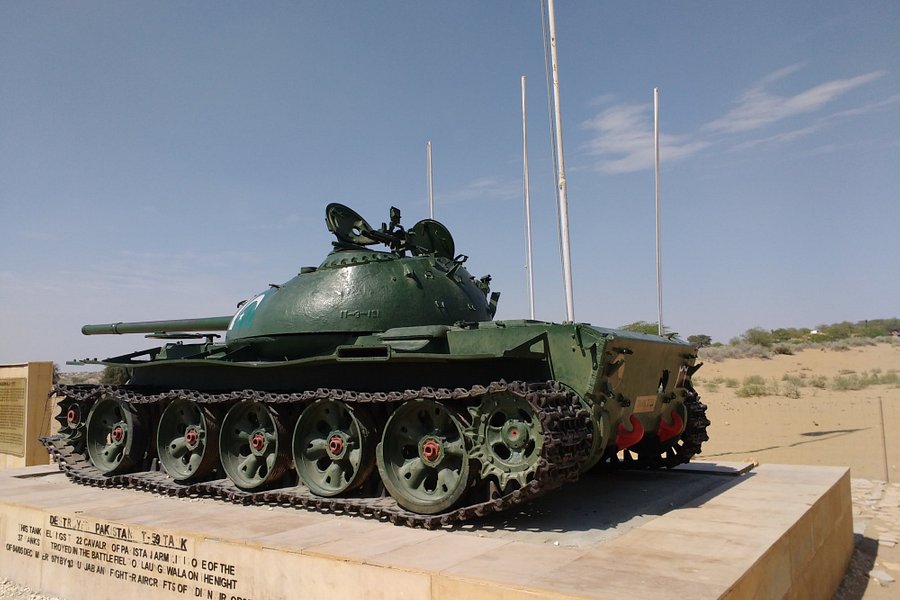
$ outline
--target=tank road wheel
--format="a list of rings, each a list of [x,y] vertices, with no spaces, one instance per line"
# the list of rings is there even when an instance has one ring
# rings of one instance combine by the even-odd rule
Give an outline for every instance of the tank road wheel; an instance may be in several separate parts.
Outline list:
[[[348,408],[344,403],[330,400],[319,400],[307,407],[300,416],[293,433],[293,459],[301,480],[314,494],[327,497],[335,496],[362,484],[374,467],[374,431],[370,421],[362,410]]]
[[[478,444],[471,455],[481,463],[481,479],[491,478],[497,481],[499,492],[505,493],[522,487],[534,477],[544,440],[543,429],[534,409],[526,399],[508,392],[485,395],[480,406],[471,408]]]
[[[67,443],[72,446],[76,453],[82,453],[85,449],[85,443],[86,419],[89,411],[85,407],[84,403],[78,401],[70,398],[62,398],[58,404],[60,412],[55,418],[60,424],[59,433],[63,435],[67,438]]]
[[[169,475],[178,482],[190,482],[202,479],[212,471],[218,463],[218,428],[215,420],[209,410],[187,399],[179,398],[169,404],[160,417],[157,438],[157,450],[159,458]]]
[[[272,408],[253,400],[244,400],[230,407],[223,420],[219,440],[219,450],[222,466],[226,474],[238,488],[249,491],[257,491],[276,483],[286,469],[288,461],[287,435],[278,415]]]
[[[470,473],[469,458],[465,443],[464,428],[459,419],[442,404],[431,400],[412,400],[400,406],[387,421],[382,439],[376,450],[378,468],[386,488],[399,505],[411,511],[423,514],[436,514],[452,508],[460,499],[468,486]]]
[[[107,476],[125,473],[140,467],[149,446],[149,436],[140,413],[134,405],[124,401],[104,396],[94,404],[87,417],[85,434],[87,453],[94,466]]]

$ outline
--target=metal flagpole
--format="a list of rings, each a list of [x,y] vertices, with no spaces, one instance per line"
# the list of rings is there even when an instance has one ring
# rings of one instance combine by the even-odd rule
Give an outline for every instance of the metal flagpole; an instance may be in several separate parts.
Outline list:
[[[572,279],[567,196],[563,148],[562,121],[560,107],[560,94],[554,0],[548,0],[548,17],[549,25],[555,121],[558,182],[557,186],[562,242],[562,253],[566,300],[567,320],[574,323],[574,299]]]
[[[429,207],[429,218],[434,219],[434,208],[433,185],[432,154],[432,144],[430,140],[426,143],[427,174],[427,187]]]
[[[658,305],[658,332],[661,337],[664,332],[662,300],[661,271],[661,252],[660,213],[660,169],[659,146],[659,88],[654,88],[654,145],[655,167],[655,190],[656,212],[656,254]]]
[[[531,214],[529,187],[528,154],[527,126],[526,109],[526,78],[523,74],[521,78],[522,112],[523,142],[523,175],[525,214],[526,226],[526,260],[527,280],[529,296],[530,318],[535,320],[534,280],[532,262],[532,247]]]

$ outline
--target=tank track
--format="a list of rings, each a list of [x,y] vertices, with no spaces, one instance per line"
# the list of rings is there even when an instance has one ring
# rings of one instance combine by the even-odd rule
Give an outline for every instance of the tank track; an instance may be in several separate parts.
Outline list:
[[[467,402],[487,393],[508,392],[526,399],[534,408],[543,428],[545,440],[533,479],[523,486],[504,495],[460,507],[443,514],[423,515],[404,510],[392,497],[322,497],[314,495],[304,486],[249,492],[240,489],[226,478],[190,484],[178,484],[163,471],[155,470],[107,476],[92,465],[87,456],[69,445],[67,437],[62,435],[41,438],[42,443],[65,474],[75,483],[100,487],[126,487],[178,497],[210,497],[247,505],[285,505],[319,512],[367,517],[406,526],[433,529],[455,525],[522,505],[578,478],[578,466],[590,448],[592,432],[589,413],[582,409],[572,393],[556,382],[530,383],[502,381],[466,389],[425,388],[400,392],[360,392],[332,389],[320,389],[288,394],[271,393],[251,390],[215,394],[183,389],[161,391],[121,386],[59,385],[52,391],[67,401],[76,401],[87,405],[102,397],[121,399],[137,405],[161,403],[179,398],[185,398],[203,405],[223,405],[248,398],[276,406],[306,404],[323,398],[355,404],[389,403],[395,405],[414,399]]]

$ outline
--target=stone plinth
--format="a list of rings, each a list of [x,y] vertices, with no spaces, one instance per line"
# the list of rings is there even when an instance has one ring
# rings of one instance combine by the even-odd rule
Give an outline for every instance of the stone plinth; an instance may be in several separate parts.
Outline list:
[[[212,500],[179,500],[131,490],[87,488],[75,485],[47,466],[0,472],[0,576],[68,600],[110,600],[137,596],[148,599],[408,598],[412,599],[597,598],[607,599],[830,598],[846,567],[853,546],[849,472],[844,468],[763,465],[744,475],[722,476],[721,472],[740,472],[718,466],[708,472],[620,473],[590,477],[540,501],[521,514],[505,515],[454,530],[425,531],[358,518],[317,514],[283,507],[243,507]]]

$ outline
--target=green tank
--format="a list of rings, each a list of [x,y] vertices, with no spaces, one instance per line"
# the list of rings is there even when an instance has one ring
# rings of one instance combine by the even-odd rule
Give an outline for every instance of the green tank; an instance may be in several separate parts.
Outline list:
[[[245,503],[282,503],[321,511],[367,516],[413,526],[440,527],[521,505],[591,471],[609,468],[670,468],[686,462],[701,449],[709,422],[690,379],[698,367],[695,348],[682,340],[573,323],[558,324],[531,320],[493,321],[499,294],[490,292],[490,278],[470,275],[447,227],[427,218],[404,230],[397,208],[377,230],[343,204],[329,204],[325,223],[337,240],[323,262],[238,304],[235,314],[194,319],[85,325],[85,335],[143,333],[163,344],[122,356],[76,362],[124,368],[129,376],[124,385],[60,385],[55,390],[60,399],[60,433],[42,441],[72,479],[95,486],[129,486],[176,495],[208,495]]]

